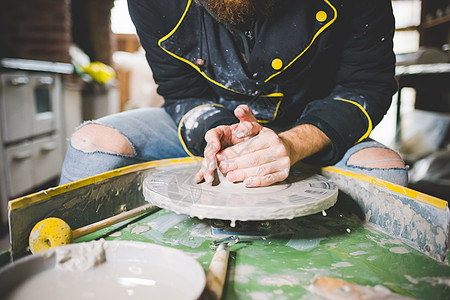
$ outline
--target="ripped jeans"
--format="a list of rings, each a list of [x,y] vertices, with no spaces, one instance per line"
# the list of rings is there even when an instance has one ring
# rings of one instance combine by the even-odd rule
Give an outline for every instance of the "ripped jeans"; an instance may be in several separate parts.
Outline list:
[[[80,128],[87,124],[92,123],[103,125],[115,129],[125,137],[130,143],[133,151],[133,155],[123,155],[105,152],[98,150],[88,152],[75,148],[70,140],[61,173],[60,184],[64,184],[84,178],[129,165],[155,160],[184,157],[188,156],[179,139],[176,125],[169,115],[161,108],[145,108],[132,110],[108,116],[82,124]],[[335,166],[355,172],[361,173],[406,186],[407,182],[407,168],[370,168],[348,164],[348,160],[352,155],[360,150],[371,147],[380,148],[388,148],[375,141],[367,139],[350,148],[341,160]]]

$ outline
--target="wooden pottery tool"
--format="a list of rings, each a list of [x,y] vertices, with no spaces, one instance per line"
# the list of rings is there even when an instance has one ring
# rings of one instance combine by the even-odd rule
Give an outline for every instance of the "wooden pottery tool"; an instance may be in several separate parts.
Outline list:
[[[223,239],[210,242],[210,248],[216,251],[212,259],[207,273],[206,278],[205,298],[209,300],[219,300],[222,296],[224,283],[225,281],[227,269],[229,253],[229,248],[237,243],[239,240],[238,236],[230,236]]]
[[[31,231],[29,238],[29,245],[31,253],[36,253],[47,249],[72,243],[76,239],[115,224],[137,216],[146,213],[152,212],[161,209],[149,203],[144,205],[108,218],[82,227],[74,230],[72,230],[68,224],[64,220],[53,217],[42,220],[35,225]]]

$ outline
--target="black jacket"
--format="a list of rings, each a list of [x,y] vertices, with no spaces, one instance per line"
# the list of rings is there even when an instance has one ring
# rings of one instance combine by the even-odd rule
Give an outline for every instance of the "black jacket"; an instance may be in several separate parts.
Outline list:
[[[390,0],[279,0],[272,17],[268,20],[259,20],[250,28],[251,34],[231,30],[215,20],[207,11],[192,0],[129,0],[129,10],[156,81],[159,86],[158,91],[165,99],[164,107],[178,125],[179,138],[190,154],[201,155],[205,146],[204,135],[207,130],[221,124],[231,124],[238,121],[233,114],[234,107],[243,103],[248,104],[260,122],[277,131],[285,130],[304,123],[314,124],[332,140],[331,150],[315,155],[312,160],[319,164],[332,164],[338,161],[349,147],[368,136],[375,125],[379,123],[390,105],[393,94],[397,87],[394,79],[395,61],[392,39],[394,31],[394,21]],[[242,52],[247,54],[245,59]]]

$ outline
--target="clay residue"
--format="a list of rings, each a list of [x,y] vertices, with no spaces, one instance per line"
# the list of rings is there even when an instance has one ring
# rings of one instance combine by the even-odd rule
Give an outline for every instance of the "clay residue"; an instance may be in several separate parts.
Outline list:
[[[448,223],[448,209],[444,210],[439,210],[427,204],[410,197],[406,196],[401,193],[395,193],[388,189],[373,184],[360,181],[356,182],[353,178],[345,176],[340,176],[330,172],[326,172],[329,177],[337,184],[342,191],[346,193],[358,203],[367,220],[375,226],[390,235],[398,238],[425,254],[437,260],[442,261],[446,260],[448,233],[449,228]]]
[[[40,223],[42,224],[35,230],[31,231],[30,236],[30,241],[32,241],[37,240],[40,236],[40,231],[42,228],[44,224]]]
[[[410,252],[404,247],[393,247],[389,249],[390,252],[398,254],[405,254]]]
[[[357,251],[349,253],[351,256],[356,256],[368,254],[368,252],[360,250],[358,251]]]
[[[186,254],[193,258],[197,260],[202,257],[208,255],[208,252],[196,252],[198,253],[190,252],[186,252]]]
[[[398,245],[402,245],[402,242],[398,240],[394,239],[380,238],[378,241],[378,237],[373,236],[369,235],[366,235],[367,238],[375,243],[379,246],[383,248],[386,248],[386,245],[389,244]],[[369,224],[366,224],[366,228],[370,230],[372,229],[373,230]]]
[[[257,270],[254,266],[243,264],[241,264],[236,266],[232,269],[231,276],[234,280],[236,282],[245,283],[245,284],[249,282],[249,278],[257,274]]]
[[[295,286],[299,284],[299,280],[297,277],[288,275],[282,275],[278,276],[269,276],[261,278],[258,282],[262,285],[269,286],[275,286],[279,287],[284,286],[291,286],[291,287]]]
[[[433,287],[437,285],[442,285],[448,287],[450,287],[450,277],[429,277],[413,278],[412,276],[406,275],[405,274],[405,278],[410,282],[414,284],[418,284],[420,282],[426,282],[433,286]]]
[[[345,267],[352,267],[353,265],[352,263],[348,262],[337,262],[339,263],[332,264],[333,269],[334,268]]]
[[[132,229],[131,233],[135,234],[139,234],[147,231],[151,229],[150,228],[149,226],[141,225],[137,225]]]
[[[72,245],[68,247],[55,247],[56,261],[56,268],[66,271],[72,272],[79,271],[85,271],[105,262],[105,245],[103,240],[86,243],[83,243]]]
[[[84,199],[80,197],[78,198],[74,198],[71,200],[63,204],[63,207],[66,209],[70,209],[77,205],[81,202],[85,200]]]
[[[192,237],[203,237],[203,238],[212,236],[211,235],[211,227],[209,224],[203,223],[199,223],[193,227],[190,234],[191,234]]]
[[[419,285],[419,280],[416,279],[409,275],[404,275],[404,276],[407,280],[413,284],[417,285],[418,283]]]
[[[268,300],[275,299],[273,295],[271,293],[257,292],[252,292],[248,294],[249,299],[254,300]]]
[[[442,277],[432,277],[430,278],[424,278],[424,280],[429,282],[430,283],[434,286],[437,284],[440,285],[444,285],[448,287],[450,287],[450,278]]]
[[[166,215],[162,216],[155,220],[147,224],[150,226],[155,230],[163,234],[167,231],[172,228],[177,224],[189,218],[189,216],[185,215],[169,214],[171,215]]]
[[[394,293],[385,287],[380,285],[373,286],[364,286],[351,283],[339,279],[316,276],[311,285],[307,289],[325,299],[367,299],[390,300],[401,300],[412,299]]]
[[[298,238],[294,237],[290,239],[288,243],[286,245],[290,247],[299,251],[307,251],[316,247],[317,247],[324,238]]]

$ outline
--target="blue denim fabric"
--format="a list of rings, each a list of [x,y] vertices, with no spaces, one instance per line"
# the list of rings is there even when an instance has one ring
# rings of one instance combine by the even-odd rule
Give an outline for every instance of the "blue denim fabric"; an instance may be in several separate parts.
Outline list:
[[[102,173],[114,169],[133,164],[155,160],[169,158],[186,157],[188,155],[182,146],[178,137],[176,125],[168,114],[161,108],[143,108],[124,112],[104,117],[97,120],[84,123],[80,127],[90,123],[94,123],[104,125],[115,129],[127,138],[133,147],[135,154],[134,156],[127,156],[116,154],[105,153],[100,151],[88,152],[84,152],[73,147],[69,141],[68,148],[62,169],[60,184],[63,184]]]
[[[407,168],[369,168],[351,165],[348,162],[349,158],[354,154],[359,151],[366,148],[379,148],[390,149],[390,148],[378,142],[368,138],[355,145],[348,150],[347,151],[344,156],[335,166],[344,169],[354,172],[360,173],[381,179],[397,184],[404,186],[407,186],[408,180],[408,175]]]
[[[188,156],[179,139],[176,125],[168,114],[161,108],[146,108],[128,111],[104,117],[97,120],[84,123],[80,127],[90,123],[101,124],[115,129],[125,136],[130,142],[134,150],[134,156],[128,156],[106,153],[100,151],[86,152],[76,149],[69,143],[61,174],[60,185],[102,173],[110,170],[137,163],[168,158],[184,157]],[[335,166],[375,177],[406,186],[407,182],[407,168],[397,169],[388,169],[366,168],[348,165],[347,161],[351,155],[364,148],[372,147],[387,148],[387,147],[375,141],[368,139],[350,148],[340,162]]]

